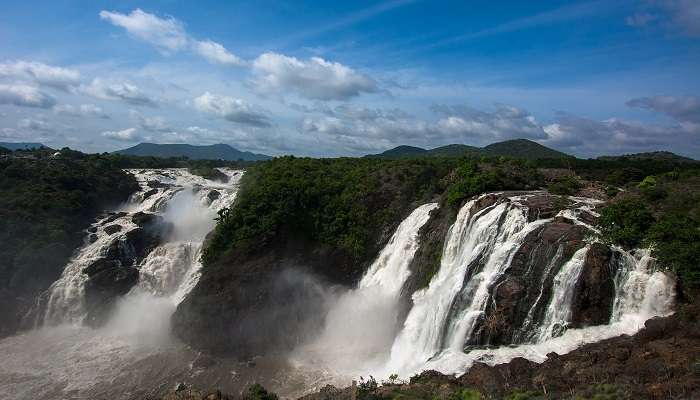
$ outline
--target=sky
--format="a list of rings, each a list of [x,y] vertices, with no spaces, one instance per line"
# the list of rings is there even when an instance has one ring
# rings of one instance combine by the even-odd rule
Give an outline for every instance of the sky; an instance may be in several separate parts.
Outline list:
[[[300,0],[177,1],[4,1],[0,21],[0,142],[32,141],[58,148],[65,146],[88,152],[113,151],[143,142],[205,144],[226,143],[243,150],[274,155],[289,154],[320,157],[355,156],[380,152],[400,144],[431,148],[454,143],[480,146],[513,138],[526,138],[580,157],[665,150],[700,159],[700,0],[486,1],[389,0],[336,2]]]

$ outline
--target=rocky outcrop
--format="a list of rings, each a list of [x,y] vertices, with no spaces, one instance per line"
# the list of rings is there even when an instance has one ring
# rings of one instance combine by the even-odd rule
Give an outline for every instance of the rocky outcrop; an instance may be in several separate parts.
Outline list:
[[[86,323],[94,327],[102,325],[106,320],[110,312],[119,298],[129,292],[133,286],[137,284],[139,276],[138,264],[154,249],[162,243],[164,239],[172,230],[172,225],[165,222],[162,217],[152,214],[139,212],[133,215],[131,219],[138,227],[127,232],[115,238],[109,246],[103,258],[99,259],[87,267],[82,272],[88,276],[85,286],[85,301],[87,314]],[[106,225],[105,232],[112,235],[122,230],[121,225]],[[107,230],[113,226],[120,229],[113,229]]]
[[[593,243],[588,251],[581,274],[575,289],[575,293],[573,298],[571,327],[577,328],[586,326],[607,324],[611,316],[615,294],[615,286],[614,279],[617,263],[614,257],[619,257],[619,254],[614,255],[608,246],[601,243]]]

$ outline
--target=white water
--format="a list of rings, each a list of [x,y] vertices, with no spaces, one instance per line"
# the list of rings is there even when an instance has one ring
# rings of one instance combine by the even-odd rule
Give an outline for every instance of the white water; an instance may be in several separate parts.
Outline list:
[[[356,288],[341,294],[331,301],[322,332],[309,344],[298,350],[292,357],[297,365],[321,363],[336,374],[349,375],[372,372],[383,366],[392,342],[398,328],[399,301],[402,288],[411,274],[409,266],[419,246],[418,238],[420,229],[429,219],[431,211],[438,207],[437,202],[419,206],[403,221],[365,274]]]
[[[185,169],[162,169],[158,170],[130,170],[141,186],[141,190],[133,195],[130,201],[117,210],[127,214],[109,223],[104,223],[108,216],[95,223],[97,239],[94,243],[86,243],[71,260],[60,277],[48,290],[46,310],[40,321],[46,325],[54,325],[66,322],[80,323],[84,317],[84,287],[88,276],[81,271],[104,255],[111,243],[123,239],[126,233],[138,227],[130,220],[135,212],[149,212],[161,215],[165,221],[173,224],[173,231],[162,245],[153,250],[138,266],[140,273],[138,286],[132,290],[133,296],[152,296],[154,307],[162,309],[163,298],[168,298],[172,310],[194,286],[199,278],[201,248],[205,235],[214,228],[216,213],[234,201],[242,171],[222,169],[229,179],[227,183],[212,181],[191,174]],[[105,226],[114,224],[122,226],[122,230],[111,235],[104,231]],[[163,185],[155,190],[148,186],[148,182],[157,182]],[[218,197],[211,200],[210,194],[215,191],[219,193]],[[145,303],[140,305],[136,310],[144,310]],[[145,198],[148,191],[155,193]]]
[[[384,375],[397,373],[405,378],[428,368],[451,374],[462,374],[476,362],[492,365],[508,362],[517,356],[540,362],[544,361],[548,353],[564,354],[586,344],[625,334],[633,334],[643,327],[645,321],[656,316],[665,316],[672,313],[675,293],[673,280],[668,274],[654,270],[652,258],[647,250],[637,250],[634,254],[615,248],[620,255],[616,284],[615,299],[610,325],[564,330],[571,317],[571,309],[575,286],[583,268],[589,245],[578,250],[561,268],[553,281],[552,296],[543,321],[539,324],[534,344],[464,351],[463,344],[470,335],[490,298],[489,289],[498,276],[507,272],[514,250],[518,248],[526,234],[548,220],[526,223],[525,212],[519,203],[520,198],[511,198],[508,205],[502,203],[473,214],[472,209],[478,199],[469,202],[461,209],[447,236],[440,269],[427,288],[413,294],[414,305],[392,347],[391,358],[384,371]],[[565,210],[558,215],[572,220],[576,224],[592,228],[577,219],[580,211],[592,212],[591,202],[574,199],[576,203],[572,210]],[[471,265],[483,265],[479,271],[464,282]],[[454,304],[460,304],[461,309],[456,318],[447,321]],[[456,302],[461,294],[466,301]]]

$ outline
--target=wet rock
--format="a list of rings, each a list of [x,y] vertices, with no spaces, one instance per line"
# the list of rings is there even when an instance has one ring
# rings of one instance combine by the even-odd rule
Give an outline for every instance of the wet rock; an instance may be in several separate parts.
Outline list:
[[[212,202],[219,198],[221,194],[220,193],[220,192],[216,190],[212,190],[207,194],[207,198]]]
[[[140,227],[143,227],[147,225],[151,225],[158,224],[163,222],[163,217],[155,214],[142,212],[136,212],[132,217],[132,222]]]
[[[113,213],[103,221],[102,220],[102,224],[103,226],[109,224],[113,222],[117,219],[121,218],[127,215],[127,213],[125,212],[119,212],[117,213]]]
[[[173,186],[156,180],[152,180],[147,182],[147,186],[151,188],[167,188]]]
[[[91,243],[93,243],[97,241],[98,240],[98,236],[95,234],[93,233],[88,236],[88,241]]]
[[[614,278],[617,264],[613,258],[613,253],[609,248],[601,243],[593,243],[586,255],[583,268],[575,289],[572,306],[572,316],[571,327],[578,327],[607,324],[610,320],[615,294]]]
[[[82,272],[90,277],[91,277],[103,271],[118,268],[122,265],[118,260],[100,259],[87,266],[89,267],[84,268]]]
[[[111,260],[106,261],[94,264],[87,268],[86,274],[90,276],[85,285],[85,300],[87,312],[86,323],[90,326],[97,327],[102,325],[106,321],[118,298],[129,292],[134,285],[138,282],[139,272],[136,268],[129,266],[123,266],[118,262]]]
[[[158,193],[158,189],[156,188],[154,188],[147,191],[143,194],[143,200],[145,200]]]
[[[109,225],[104,228],[105,233],[106,233],[109,235],[119,232],[123,229],[121,225],[115,224],[111,225]]]
[[[95,233],[97,232],[97,228],[98,227],[92,226],[87,229],[87,232],[91,233]]]

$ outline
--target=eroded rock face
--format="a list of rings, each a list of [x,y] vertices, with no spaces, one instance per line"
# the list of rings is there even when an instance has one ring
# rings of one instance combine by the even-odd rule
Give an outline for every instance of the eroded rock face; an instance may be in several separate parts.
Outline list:
[[[133,215],[132,220],[138,227],[116,237],[108,247],[104,257],[96,261],[82,271],[89,276],[85,286],[85,297],[87,314],[86,323],[94,327],[102,325],[106,320],[115,304],[117,299],[129,292],[133,286],[138,283],[139,274],[138,265],[150,252],[162,243],[172,230],[172,224],[165,223],[162,217],[152,214],[139,212]],[[105,227],[105,232],[109,234],[108,228],[119,226],[118,230],[111,229],[113,235],[123,229],[120,225],[110,225]]]
[[[616,272],[615,268],[617,264],[613,258],[614,254],[609,248],[601,243],[593,243],[586,256],[585,263],[576,287],[572,308],[572,327],[579,327],[605,324],[609,322],[613,307],[615,292],[614,276]]]

